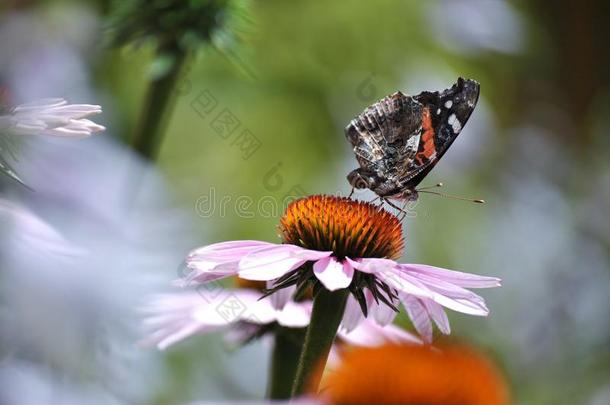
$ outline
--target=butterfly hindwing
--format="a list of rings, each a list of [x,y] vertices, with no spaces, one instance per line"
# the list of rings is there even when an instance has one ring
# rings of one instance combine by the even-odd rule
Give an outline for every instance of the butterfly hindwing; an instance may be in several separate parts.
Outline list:
[[[411,97],[400,92],[396,92],[375,103],[350,122],[345,131],[346,136],[352,145],[361,168],[366,171],[374,173],[380,177],[400,177],[401,170],[405,168],[404,162],[410,162],[417,152],[421,130],[421,112],[422,106]]]

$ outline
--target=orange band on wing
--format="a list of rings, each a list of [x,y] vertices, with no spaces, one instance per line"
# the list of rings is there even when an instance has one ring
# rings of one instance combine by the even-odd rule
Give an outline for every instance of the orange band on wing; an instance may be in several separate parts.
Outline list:
[[[423,111],[422,124],[422,132],[421,148],[419,152],[417,153],[416,158],[421,165],[425,160],[429,160],[433,157],[436,152],[435,144],[434,139],[435,132],[433,127],[429,109],[425,107]]]

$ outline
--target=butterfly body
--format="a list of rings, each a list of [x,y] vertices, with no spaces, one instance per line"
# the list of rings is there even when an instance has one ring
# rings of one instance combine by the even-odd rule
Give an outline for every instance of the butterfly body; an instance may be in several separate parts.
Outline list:
[[[418,185],[440,159],[461,131],[476,106],[479,94],[479,84],[473,80],[459,78],[456,84],[441,92],[423,92],[415,96],[409,96],[399,92],[393,93],[367,108],[346,127],[345,134],[352,146],[360,167],[349,173],[347,179],[353,187],[359,189],[368,188],[382,198],[389,198],[405,200],[415,200],[418,196],[416,189]]]

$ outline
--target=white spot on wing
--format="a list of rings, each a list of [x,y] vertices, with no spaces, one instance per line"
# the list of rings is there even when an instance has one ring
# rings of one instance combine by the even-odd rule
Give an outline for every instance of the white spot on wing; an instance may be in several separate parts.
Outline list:
[[[451,108],[453,104],[452,100],[449,100],[445,102],[444,106],[449,109],[450,108]]]
[[[439,107],[436,111],[436,113],[438,116],[441,112],[441,110]]]
[[[462,126],[460,122],[457,118],[455,114],[451,114],[449,118],[448,117],[448,122],[452,127],[453,130],[456,134],[460,132],[462,128]]]

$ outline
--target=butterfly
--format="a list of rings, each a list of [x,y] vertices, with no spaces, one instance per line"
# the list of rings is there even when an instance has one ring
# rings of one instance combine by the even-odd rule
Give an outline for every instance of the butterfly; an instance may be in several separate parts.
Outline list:
[[[350,172],[346,178],[354,189],[369,189],[378,195],[382,200],[391,199],[412,201],[418,199],[418,192],[416,188],[443,156],[462,130],[474,110],[478,100],[480,89],[479,83],[469,79],[459,78],[452,87],[439,92],[425,91],[415,96],[408,96],[399,91],[392,94],[371,105],[349,123],[345,130],[346,137],[351,144],[360,167]]]

